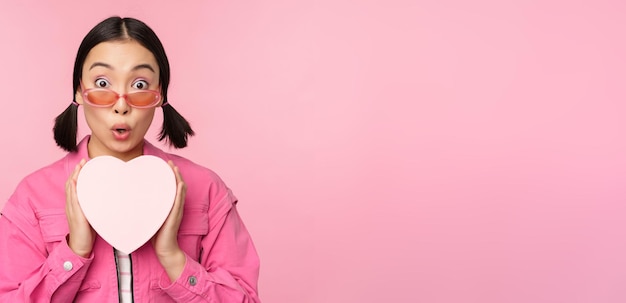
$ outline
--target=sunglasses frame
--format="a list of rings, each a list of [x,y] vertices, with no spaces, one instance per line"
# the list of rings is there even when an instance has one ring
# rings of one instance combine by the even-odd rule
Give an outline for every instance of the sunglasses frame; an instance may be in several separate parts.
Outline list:
[[[162,97],[160,92],[155,90],[138,90],[129,92],[125,94],[120,94],[113,90],[106,88],[95,88],[85,89],[81,80],[80,84],[84,102],[94,107],[101,107],[99,108],[111,107],[121,98],[123,97],[126,103],[130,106],[134,108],[144,109],[149,108],[156,107],[161,100]],[[117,97],[116,101],[112,103],[107,105],[97,104],[89,100],[88,95],[91,92],[96,92],[101,91],[114,93]],[[149,92],[156,95],[155,101],[149,105],[141,106],[135,105],[129,102],[127,96],[138,93],[144,93]]]

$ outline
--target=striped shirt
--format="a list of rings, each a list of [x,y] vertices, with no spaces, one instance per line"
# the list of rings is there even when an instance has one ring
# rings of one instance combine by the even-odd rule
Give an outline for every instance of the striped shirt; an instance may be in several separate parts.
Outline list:
[[[133,302],[132,287],[132,272],[130,255],[125,254],[115,249],[115,254],[117,266],[118,276],[118,287],[120,296],[120,303],[129,303]]]

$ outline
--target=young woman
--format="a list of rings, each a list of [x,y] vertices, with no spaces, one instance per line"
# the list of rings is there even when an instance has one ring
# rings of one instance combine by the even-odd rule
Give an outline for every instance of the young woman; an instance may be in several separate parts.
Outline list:
[[[177,148],[184,148],[193,132],[186,120],[168,103],[167,92],[170,76],[169,63],[162,45],[155,33],[143,22],[130,18],[111,17],[96,25],[84,38],[78,50],[73,73],[74,100],[56,120],[54,135],[57,144],[69,152],[64,158],[27,176],[19,185],[6,204],[0,217],[0,302],[259,302],[257,291],[259,260],[252,241],[235,207],[237,199],[220,178],[210,170],[181,157],[161,151],[144,139],[157,107],[163,108],[164,121],[159,140],[164,139]],[[76,193],[76,180],[85,161],[103,155],[109,155],[127,161],[142,155],[153,155],[169,162],[176,176],[177,190],[174,205],[164,224],[150,241],[129,255],[124,255],[114,249],[95,232],[83,214]],[[77,110],[81,106],[92,134],[76,143]]]

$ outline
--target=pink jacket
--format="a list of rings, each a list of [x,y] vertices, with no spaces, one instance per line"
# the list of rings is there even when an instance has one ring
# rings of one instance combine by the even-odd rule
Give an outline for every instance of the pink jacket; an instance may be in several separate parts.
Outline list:
[[[119,302],[116,264],[113,248],[101,238],[97,236],[91,257],[85,259],[74,254],[67,244],[68,225],[65,213],[65,183],[76,164],[82,159],[87,159],[87,137],[80,142],[78,152],[70,153],[58,161],[27,176],[19,185],[5,206],[0,217],[0,302]],[[237,199],[215,173],[184,158],[163,152],[146,141],[144,147],[144,154],[157,156],[165,160],[172,160],[179,168],[187,187],[183,219],[179,231],[179,244],[186,254],[187,259],[182,275],[172,283],[157,259],[149,242],[131,254],[133,277],[132,287],[134,302],[259,302],[257,287],[259,268],[259,259],[252,241],[235,207]]]

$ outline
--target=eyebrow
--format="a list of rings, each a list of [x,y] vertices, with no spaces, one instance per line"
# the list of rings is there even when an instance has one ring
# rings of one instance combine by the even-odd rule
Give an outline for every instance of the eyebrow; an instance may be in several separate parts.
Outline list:
[[[154,73],[156,73],[153,67],[149,64],[141,64],[134,67],[133,67],[132,71],[135,71],[141,69],[147,69],[153,72]],[[98,66],[104,67],[109,69],[114,70],[114,69],[111,65],[104,63],[100,62],[96,62],[92,64],[89,69],[90,70]]]
[[[104,67],[109,69],[113,70],[113,67],[111,65],[104,63],[100,62],[96,62],[92,64],[89,69],[90,70],[98,66]]]
[[[139,69],[144,69],[142,68],[148,69],[154,73],[155,73],[155,71],[151,65],[149,64],[141,64],[136,66],[131,70],[135,71]]]

